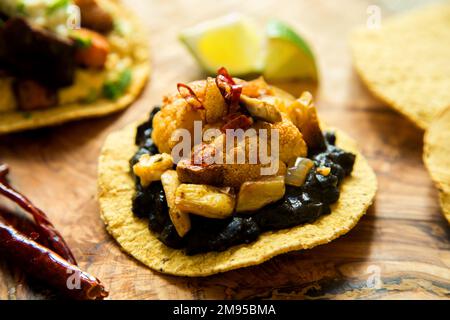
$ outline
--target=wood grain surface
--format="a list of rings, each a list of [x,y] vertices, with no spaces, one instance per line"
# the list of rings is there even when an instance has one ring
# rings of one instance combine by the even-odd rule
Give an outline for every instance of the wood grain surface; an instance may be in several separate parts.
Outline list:
[[[350,29],[366,22],[368,4],[381,5],[383,19],[403,5],[401,1],[391,1],[389,7],[378,1],[306,1],[172,0],[130,1],[130,5],[148,27],[153,57],[153,72],[151,81],[140,99],[127,111],[100,119],[75,122],[63,126],[7,136],[0,138],[0,160],[11,164],[11,182],[48,214],[69,243],[83,268],[102,279],[110,291],[110,299],[297,299],[301,298],[352,299],[450,299],[450,229],[439,209],[436,191],[422,163],[422,132],[410,122],[372,97],[361,83],[352,67],[348,39]],[[176,83],[203,77],[195,62],[177,40],[177,33],[186,26],[233,11],[240,11],[251,15],[262,23],[273,17],[280,18],[290,23],[310,40],[316,54],[321,74],[321,81],[317,96],[320,115],[327,123],[341,128],[356,139],[378,176],[379,189],[375,203],[352,231],[332,243],[309,250],[282,255],[261,265],[204,278],[180,278],[158,274],[148,269],[123,253],[107,233],[100,219],[96,195],[96,173],[99,151],[106,135],[134,120],[144,117],[153,105],[159,103],[163,94],[175,89]],[[13,266],[0,259],[0,299],[40,299],[57,297],[54,292],[29,279]]]

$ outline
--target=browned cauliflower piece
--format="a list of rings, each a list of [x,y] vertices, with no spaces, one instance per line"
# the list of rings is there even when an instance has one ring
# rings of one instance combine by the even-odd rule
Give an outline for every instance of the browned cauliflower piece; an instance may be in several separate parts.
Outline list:
[[[165,103],[162,107],[161,111],[156,114],[153,120],[153,127],[152,138],[161,153],[171,153],[172,148],[179,142],[173,139],[174,132],[178,129],[186,129],[191,133],[191,137],[193,137],[194,121],[202,121],[203,117],[202,110],[196,110],[190,107],[182,97],[177,94],[167,97]],[[203,89],[206,81],[197,81],[189,85],[199,97],[204,94]]]

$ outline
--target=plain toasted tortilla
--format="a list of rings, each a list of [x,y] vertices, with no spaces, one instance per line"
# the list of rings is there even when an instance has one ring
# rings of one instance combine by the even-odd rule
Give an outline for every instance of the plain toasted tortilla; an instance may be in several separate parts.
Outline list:
[[[132,25],[135,31],[132,36],[136,44],[135,52],[139,52],[136,58],[134,56],[132,65],[130,69],[132,73],[132,81],[126,92],[118,99],[113,101],[103,98],[90,103],[83,104],[79,103],[75,103],[58,106],[44,110],[25,112],[16,111],[0,113],[0,134],[3,134],[20,131],[55,125],[74,120],[86,118],[98,117],[119,111],[129,106],[139,95],[146,83],[150,73],[150,61],[148,41],[146,33],[138,22],[134,14],[129,11],[120,1],[102,0],[103,3],[107,5],[113,16],[125,19]]]
[[[423,157],[427,168],[434,182],[439,190],[439,194],[441,206],[444,215],[450,224],[450,108],[448,108],[439,116],[431,124],[425,135],[424,142],[424,153]]]
[[[130,173],[129,160],[137,150],[134,142],[137,124],[133,124],[120,131],[111,134],[106,140],[99,159],[98,196],[102,217],[108,231],[126,252],[153,270],[173,275],[194,277],[210,275],[235,269],[259,264],[277,255],[296,250],[307,249],[329,242],[346,233],[353,228],[372,203],[377,189],[377,183],[375,174],[365,159],[356,149],[354,142],[342,132],[337,131],[337,145],[357,154],[356,161],[352,175],[345,179],[341,187],[341,195],[337,204],[333,205],[331,214],[321,217],[313,223],[273,232],[265,232],[253,243],[234,246],[223,252],[212,252],[190,256],[184,254],[182,250],[172,249],[160,242],[149,228],[147,219],[136,218],[132,212],[132,197],[135,191],[134,181]]]
[[[422,129],[426,129],[434,118],[450,105],[450,4],[446,3],[418,9],[391,19],[381,20],[381,29],[371,29],[363,27],[355,31],[351,39],[351,44],[355,68],[371,92],[383,101],[407,117]]]

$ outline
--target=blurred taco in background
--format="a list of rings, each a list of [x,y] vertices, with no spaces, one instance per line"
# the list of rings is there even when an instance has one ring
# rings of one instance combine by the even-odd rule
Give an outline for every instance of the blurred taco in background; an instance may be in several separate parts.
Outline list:
[[[125,108],[137,97],[146,82],[149,72],[149,55],[145,34],[130,12],[118,2],[109,0],[5,0],[0,2],[0,134],[62,123],[70,120],[104,115]]]

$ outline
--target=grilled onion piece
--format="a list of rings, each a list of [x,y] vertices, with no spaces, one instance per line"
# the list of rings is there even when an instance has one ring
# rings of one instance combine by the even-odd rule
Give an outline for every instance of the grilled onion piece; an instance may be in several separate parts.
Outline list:
[[[284,176],[277,176],[255,181],[250,181],[243,183],[239,191],[236,209],[237,212],[254,211],[280,199],[284,196],[285,192]]]
[[[267,122],[272,123],[280,122],[282,119],[281,114],[277,108],[273,105],[260,99],[252,98],[242,94],[240,97],[240,101],[245,107],[250,114],[252,116],[259,119]]]

